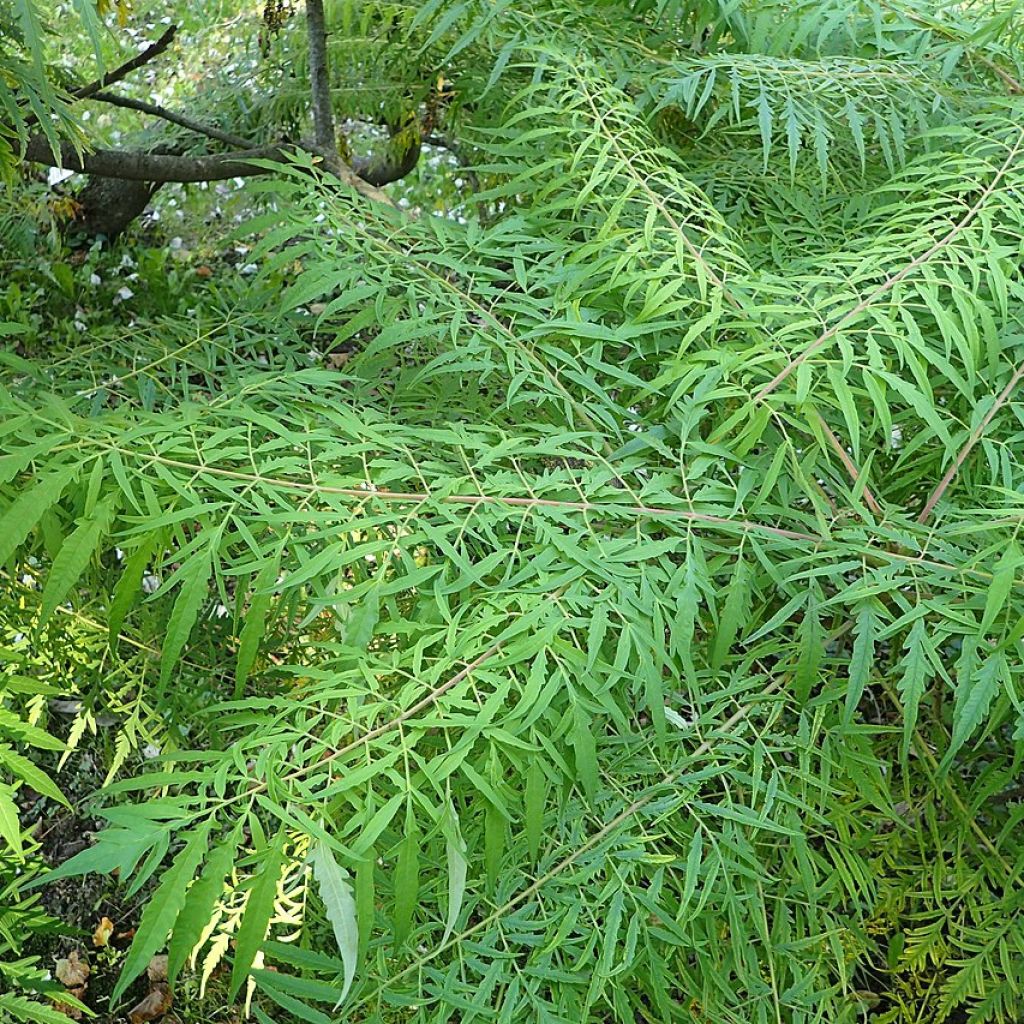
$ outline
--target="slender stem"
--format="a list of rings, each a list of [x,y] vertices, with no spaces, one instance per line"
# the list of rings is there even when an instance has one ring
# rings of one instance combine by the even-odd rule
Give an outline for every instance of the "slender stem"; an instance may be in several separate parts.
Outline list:
[[[327,763],[340,757],[399,727],[407,721],[435,703],[442,696],[456,685],[472,675],[473,671],[500,651],[501,643],[495,643],[461,670],[433,689],[416,703],[400,714],[330,753],[316,762],[296,769],[282,777],[279,781],[284,782],[292,781],[303,776]],[[248,792],[261,791],[267,788],[267,782],[258,782]]]
[[[133,71],[154,59],[169,47],[177,31],[177,25],[171,25],[156,42],[151,44],[130,59],[99,78],[83,86],[71,90],[70,95],[72,100],[88,99],[100,90],[125,78]],[[28,129],[39,122],[39,116],[32,114],[24,118],[24,127]]]
[[[859,479],[859,469],[849,455],[836,435],[829,427],[820,413],[815,410],[814,414],[829,443],[838,456],[855,485]],[[869,487],[865,484],[863,491],[864,499],[871,511],[878,515],[882,515],[882,509]]]
[[[960,450],[956,458],[927,500],[918,518],[918,523],[925,524],[934,508],[954,479],[963,463],[975,445],[980,440],[992,419],[1009,398],[1024,374],[1024,361],[1017,368],[1015,372],[988,412]]]
[[[759,532],[782,539],[819,543],[827,539],[824,535],[814,534],[777,527],[755,521],[735,519],[683,509],[638,505],[617,505],[603,502],[573,501],[516,496],[479,494],[439,494],[344,487],[267,477],[206,465],[201,465],[121,448],[111,445],[113,449],[139,459],[195,472],[248,482],[271,484],[290,490],[340,496],[365,501],[404,502],[426,504],[435,501],[440,503],[472,506],[495,505],[528,509],[545,508],[609,514],[623,514],[655,518],[678,518],[701,525],[730,528],[745,532]]]
[[[135,56],[96,80],[72,91],[71,95],[77,100],[88,99],[106,87],[124,79],[133,71],[156,58],[168,48],[175,37],[177,26],[172,24],[156,42],[151,44]]]

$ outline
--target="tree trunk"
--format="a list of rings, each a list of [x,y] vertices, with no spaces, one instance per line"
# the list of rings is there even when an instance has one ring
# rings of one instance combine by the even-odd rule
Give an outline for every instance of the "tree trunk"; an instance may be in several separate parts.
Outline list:
[[[322,149],[333,154],[337,152],[337,142],[330,88],[330,72],[327,48],[325,14],[322,0],[306,0],[310,82],[316,144]]]
[[[88,181],[75,197],[81,208],[69,228],[69,233],[81,232],[90,237],[104,236],[108,241],[114,240],[144,211],[152,196],[160,186],[160,183],[133,181],[91,175]]]

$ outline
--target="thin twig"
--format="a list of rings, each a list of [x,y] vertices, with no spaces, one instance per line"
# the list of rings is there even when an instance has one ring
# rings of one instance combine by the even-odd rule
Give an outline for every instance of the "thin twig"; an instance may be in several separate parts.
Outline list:
[[[1024,374],[1024,362],[1022,362],[985,416],[960,450],[956,458],[927,500],[917,520],[921,524],[925,524],[934,508],[950,485],[975,444],[980,440],[989,424],[999,410],[1007,401]]]
[[[954,29],[939,22],[925,17],[903,7],[897,7],[885,0],[881,0],[881,5],[893,12],[901,15],[909,20],[967,48],[970,44],[970,37],[958,32]],[[972,51],[982,63],[1000,78],[1011,94],[1024,94],[1024,85],[983,53],[976,45]]]
[[[814,410],[814,414],[817,418],[819,425],[833,449],[837,454],[855,485],[859,479],[859,469],[849,455],[836,435],[829,427],[819,411]],[[878,515],[882,515],[882,509],[869,487],[865,484],[863,491],[864,500],[872,512]]]
[[[282,777],[279,781],[284,782],[291,781],[366,744],[384,734],[398,728],[407,721],[435,703],[444,694],[471,675],[473,671],[500,651],[502,645],[498,641],[457,673],[433,689],[420,700],[405,711],[317,761],[297,769]],[[256,784],[256,789],[266,789],[266,782]]]
[[[433,689],[407,710],[324,757],[294,770],[276,781],[282,782],[293,781],[362,746],[374,739],[399,727],[420,712],[433,705],[445,693],[470,676],[475,669],[494,656],[501,650],[502,644],[498,641],[458,672]],[[268,789],[269,781],[265,780],[253,780],[253,784],[243,791],[222,798],[202,813],[209,814]]]
[[[432,494],[424,492],[401,492],[341,487],[252,474],[140,452],[104,441],[103,447],[134,459],[188,470],[197,475],[214,475],[253,484],[263,484],[306,493],[341,496],[365,502],[372,501],[453,504],[475,507],[487,504],[528,509],[545,508],[587,512],[609,516],[624,515],[655,518],[676,518],[712,529],[734,530],[744,533],[762,533],[782,539],[818,544],[841,543],[823,534],[814,534],[786,529],[751,520],[735,519],[687,510],[654,506],[575,501],[478,494]],[[979,569],[928,558],[924,554],[875,548],[869,542],[859,546],[851,543],[848,547],[867,558],[881,562],[894,561],[910,566],[915,565],[961,576],[966,575],[990,581],[994,574]]]
[[[529,497],[479,494],[438,494],[341,487],[261,476],[212,466],[195,464],[147,453],[141,453],[111,445],[113,449],[138,459],[187,470],[252,483],[265,483],[291,490],[339,496],[366,501],[406,502],[420,504],[432,502],[472,506],[499,505],[525,509],[544,508],[600,513],[610,515],[623,514],[656,518],[678,518],[698,524],[735,529],[745,532],[760,532],[783,539],[819,543],[826,540],[826,536],[781,528],[754,521],[734,519],[682,509],[640,505],[616,505],[609,503],[585,501],[570,501]]]
[[[77,100],[90,98],[100,91],[128,76],[133,71],[154,59],[166,50],[173,40],[177,30],[177,25],[171,25],[156,42],[149,45],[135,56],[96,80],[76,89],[71,92],[72,97]]]
[[[74,100],[88,99],[104,88],[125,78],[133,71],[154,59],[169,47],[177,31],[177,25],[171,25],[156,42],[151,44],[127,61],[94,81],[70,91],[70,97]],[[39,122],[39,117],[35,114],[29,114],[23,121],[24,128],[31,127]]]

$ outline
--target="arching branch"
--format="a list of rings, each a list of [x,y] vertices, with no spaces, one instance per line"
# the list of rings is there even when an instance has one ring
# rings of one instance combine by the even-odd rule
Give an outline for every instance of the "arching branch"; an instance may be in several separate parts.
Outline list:
[[[156,117],[242,150],[252,148],[252,141],[195,120],[159,105],[100,91],[91,95],[90,99],[126,109],[130,109]]]
[[[94,81],[70,91],[70,97],[74,100],[88,99],[108,86],[122,80],[138,68],[153,60],[169,47],[177,32],[177,25],[170,25],[156,42],[149,45],[133,57]],[[40,120],[35,113],[24,118],[24,128],[30,128]]]
[[[87,99],[111,85],[122,80],[135,70],[157,57],[169,47],[177,31],[177,25],[171,25],[156,42],[149,45],[134,57],[94,81],[71,91],[72,97],[77,100]]]

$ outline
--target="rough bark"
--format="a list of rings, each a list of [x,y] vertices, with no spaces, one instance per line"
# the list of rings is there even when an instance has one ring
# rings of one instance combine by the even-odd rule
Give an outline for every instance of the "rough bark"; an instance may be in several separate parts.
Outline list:
[[[70,226],[69,234],[80,232],[90,237],[102,236],[110,240],[115,239],[138,217],[143,213],[152,196],[161,187],[159,183],[140,181],[128,181],[106,177],[92,176],[75,197],[79,207],[79,212]]]
[[[252,160],[281,161],[289,150],[283,146],[269,146],[221,154],[186,156],[102,149],[79,153],[66,142],[55,157],[46,139],[40,135],[31,139],[25,151],[25,160],[79,172],[131,181],[160,182],[198,182],[250,176],[267,173],[266,168],[253,166]]]
[[[318,146],[324,151],[337,152],[337,142],[330,88],[330,77],[325,14],[322,0],[306,0],[310,80],[315,139]]]

